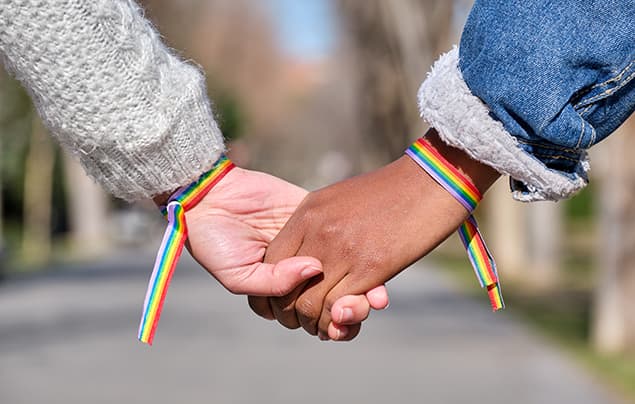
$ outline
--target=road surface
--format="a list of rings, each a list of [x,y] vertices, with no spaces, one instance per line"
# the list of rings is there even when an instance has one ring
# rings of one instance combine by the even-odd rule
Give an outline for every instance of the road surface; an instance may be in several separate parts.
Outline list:
[[[229,295],[187,258],[177,269],[152,349],[136,341],[136,330],[152,257],[139,256],[22,279],[11,279],[0,286],[0,404],[77,403],[334,403],[513,403],[517,404],[572,403],[618,403],[618,399],[566,356],[505,314],[491,314],[486,297],[477,301],[461,295],[439,272],[419,264],[389,284],[393,302],[387,311],[374,314],[354,343],[324,343],[299,331],[290,331],[251,315],[244,297]]]

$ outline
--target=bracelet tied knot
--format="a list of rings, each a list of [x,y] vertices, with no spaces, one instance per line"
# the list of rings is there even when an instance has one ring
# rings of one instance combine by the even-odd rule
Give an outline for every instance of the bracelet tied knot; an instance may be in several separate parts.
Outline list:
[[[230,171],[236,166],[223,154],[210,170],[201,175],[198,180],[187,186],[180,188],[170,197],[166,206],[161,207],[162,214],[167,218],[168,224],[155,260],[154,267],[148,285],[139,327],[138,338],[141,342],[152,345],[166,295],[174,270],[179,260],[188,236],[187,225],[184,213],[192,208]]]

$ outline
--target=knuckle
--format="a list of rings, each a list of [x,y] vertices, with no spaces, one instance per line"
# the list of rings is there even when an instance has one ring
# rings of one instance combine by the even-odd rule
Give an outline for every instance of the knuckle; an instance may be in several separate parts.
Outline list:
[[[317,235],[321,240],[329,240],[338,235],[341,231],[341,227],[337,224],[332,222],[326,223],[321,223],[318,230]]]
[[[298,314],[299,315],[310,321],[316,321],[319,316],[321,311],[321,307],[314,303],[312,299],[300,297],[295,304],[295,308]]]
[[[347,257],[353,257],[358,255],[364,251],[360,248],[360,244],[357,238],[348,234],[341,237],[340,246],[341,253]]]
[[[298,286],[298,281],[293,278],[286,277],[282,271],[278,271],[276,274],[276,278],[270,288],[270,296],[285,305],[293,304],[296,300],[296,296],[302,291],[302,284]]]
[[[270,298],[270,302],[271,306],[281,313],[286,314],[294,312],[294,306],[295,300],[286,295],[281,297],[274,297]]]
[[[280,281],[274,283],[271,288],[271,295],[279,297],[283,296],[287,293],[288,293],[292,286],[289,282],[284,281],[280,280]]]
[[[307,333],[311,335],[318,335],[318,331],[317,326],[315,321],[301,317],[300,318],[300,322],[302,326]]]
[[[279,323],[283,326],[289,329],[296,329],[300,327],[296,314],[293,301],[290,303],[285,299],[270,298],[269,301],[275,316]]]
[[[314,226],[320,222],[320,214],[314,209],[307,207],[303,212],[301,212],[302,216],[298,220],[300,225],[304,229],[310,228]]]

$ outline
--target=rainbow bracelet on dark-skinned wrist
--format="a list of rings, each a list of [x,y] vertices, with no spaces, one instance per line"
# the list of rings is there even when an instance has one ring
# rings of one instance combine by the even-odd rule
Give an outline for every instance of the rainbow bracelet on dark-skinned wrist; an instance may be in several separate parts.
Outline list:
[[[198,180],[187,186],[180,188],[169,198],[166,206],[161,207],[161,212],[169,221],[156,258],[152,274],[149,281],[143,308],[143,313],[140,321],[138,337],[141,342],[152,345],[155,333],[159,320],[164,300],[175,268],[179,259],[188,236],[185,212],[195,206],[228,172],[236,166],[224,155],[221,156],[210,170],[200,176]]]
[[[467,209],[470,215],[461,225],[457,231],[466,250],[477,277],[482,287],[487,289],[488,294],[493,311],[497,311],[504,308],[504,302],[502,297],[496,265],[478,229],[478,225],[472,213],[482,198],[481,194],[477,188],[449,162],[434,149],[424,138],[420,138],[409,147],[405,153],[427,172],[431,177]]]

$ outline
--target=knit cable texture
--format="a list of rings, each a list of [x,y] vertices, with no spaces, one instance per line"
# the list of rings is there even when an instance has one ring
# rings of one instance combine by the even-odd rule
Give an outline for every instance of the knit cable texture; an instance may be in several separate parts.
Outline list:
[[[78,157],[88,174],[115,196],[128,200],[147,198],[195,181],[201,173],[209,169],[224,150],[223,138],[213,116],[207,96],[204,78],[199,69],[180,60],[161,42],[159,35],[144,17],[138,5],[131,0],[0,0],[0,56],[8,71],[20,81],[29,93],[45,125],[66,149]]]

